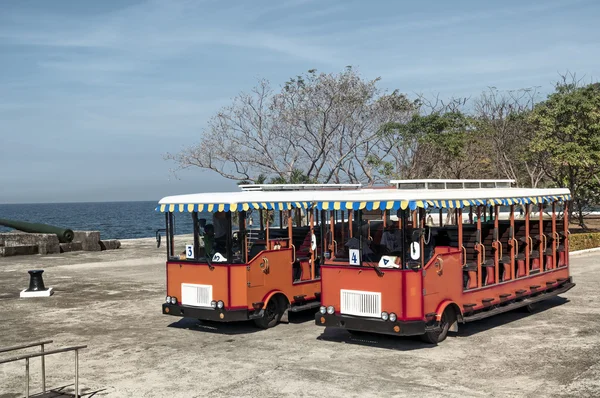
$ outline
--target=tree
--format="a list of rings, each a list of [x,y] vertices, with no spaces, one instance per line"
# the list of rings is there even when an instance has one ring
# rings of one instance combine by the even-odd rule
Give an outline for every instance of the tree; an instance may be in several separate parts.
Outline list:
[[[377,171],[367,160],[367,154],[378,151],[379,128],[383,123],[404,121],[411,113],[415,106],[400,92],[385,93],[376,86],[380,79],[366,80],[350,67],[340,74],[319,74],[314,70],[286,82],[277,94],[264,79],[249,93],[242,93],[235,98],[232,105],[224,107],[211,119],[198,144],[177,154],[167,154],[166,158],[175,161],[180,169],[194,166],[214,171],[227,178],[239,181],[255,182],[259,176],[270,181],[282,182],[303,181],[328,183],[357,182],[372,183],[378,179]]]
[[[598,177],[600,170],[600,84],[596,83],[582,86],[572,75],[570,82],[565,75],[561,82],[557,83],[555,92],[548,96],[547,100],[535,106],[529,118],[535,130],[534,136],[529,149],[530,153],[544,158],[543,168],[547,176],[558,186],[567,186],[573,196],[574,210],[577,214],[579,225],[585,228],[584,213],[589,206],[598,202],[600,198],[600,181]]]
[[[545,175],[540,157],[526,151],[534,135],[534,131],[528,120],[528,114],[534,107],[537,95],[537,88],[531,88],[505,92],[501,92],[492,86],[474,101],[473,123],[478,132],[489,145],[489,155],[498,176],[515,180],[518,186],[525,186],[536,187],[543,179]]]
[[[480,138],[477,131],[473,129],[472,120],[469,116],[456,109],[446,111],[439,111],[424,115],[415,113],[407,123],[389,123],[383,126],[380,134],[394,143],[393,150],[387,158],[372,158],[371,162],[390,173],[390,177],[405,178],[480,178],[481,174],[486,172],[490,165],[485,152],[481,150],[486,144]]]

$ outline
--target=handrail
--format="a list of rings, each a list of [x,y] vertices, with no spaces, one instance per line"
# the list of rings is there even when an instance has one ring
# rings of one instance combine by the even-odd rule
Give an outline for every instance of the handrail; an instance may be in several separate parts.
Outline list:
[[[518,254],[519,245],[518,247],[518,240],[514,237],[510,240],[514,242],[513,248],[516,248],[514,256],[516,259],[516,257]]]
[[[463,263],[462,265],[463,267],[466,266],[467,261],[466,258],[467,257],[466,253],[466,249],[464,245],[461,245],[461,246],[463,253]]]
[[[498,251],[499,251],[499,260],[501,260],[503,256],[502,255],[502,245],[501,241],[497,240],[494,243],[496,244],[498,248],[495,249]]]
[[[77,346],[69,347],[58,349],[47,351],[36,353],[25,354],[10,358],[6,359],[0,359],[0,364],[17,361],[20,360],[33,358],[41,356],[49,355],[59,353],[71,351],[87,348],[87,345],[83,346]]]
[[[530,246],[529,254],[532,254],[533,250],[533,238],[532,240],[531,236],[529,236],[527,237],[529,242],[530,242],[529,246]]]
[[[69,347],[47,351],[43,351],[36,353],[24,354],[5,359],[0,359],[0,364],[18,361],[21,360],[25,360],[26,374],[26,397],[29,398],[30,394],[29,393],[29,360],[32,358],[41,357],[42,363],[42,376],[43,392],[46,393],[45,380],[45,356],[60,353],[71,351],[75,351],[75,383],[74,387],[75,391],[75,396],[79,396],[78,355],[80,349],[88,348],[86,344],[81,346],[77,346]],[[40,343],[39,344],[25,345],[17,349],[32,347],[38,345],[44,345]],[[2,353],[10,350],[8,349],[3,349]],[[10,347],[14,350],[16,348]]]
[[[293,250],[293,259],[292,264],[296,262],[296,250],[295,245],[291,243],[291,247]]]
[[[485,245],[484,245],[481,243],[480,243],[477,245],[482,247],[481,253],[482,255],[482,264],[484,264],[486,260],[485,257]]]
[[[46,344],[49,344],[53,342],[52,340],[45,340],[47,341],[43,341],[35,343],[30,343],[18,346],[9,347],[5,348],[0,348],[0,353],[1,353],[29,348]]]
[[[540,253],[540,257],[544,251],[547,249],[547,238],[545,234],[541,233],[540,232],[540,236],[542,243],[542,247]]]

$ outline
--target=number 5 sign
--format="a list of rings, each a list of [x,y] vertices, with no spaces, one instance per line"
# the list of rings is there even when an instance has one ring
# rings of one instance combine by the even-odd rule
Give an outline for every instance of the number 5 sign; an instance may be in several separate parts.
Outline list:
[[[350,264],[353,265],[360,265],[360,253],[359,249],[350,249],[349,252],[350,260]]]

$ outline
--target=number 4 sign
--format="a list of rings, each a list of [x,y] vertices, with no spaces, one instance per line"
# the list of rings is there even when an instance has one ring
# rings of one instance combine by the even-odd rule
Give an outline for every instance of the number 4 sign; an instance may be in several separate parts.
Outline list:
[[[360,253],[359,249],[350,249],[349,252],[350,260],[350,264],[353,265],[360,265]]]

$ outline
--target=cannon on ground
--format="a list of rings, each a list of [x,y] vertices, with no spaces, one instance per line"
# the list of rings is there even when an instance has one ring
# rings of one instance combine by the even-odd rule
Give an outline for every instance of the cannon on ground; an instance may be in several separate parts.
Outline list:
[[[0,225],[15,229],[23,232],[30,233],[53,234],[57,235],[59,242],[64,243],[69,243],[73,241],[74,235],[73,231],[71,229],[67,229],[40,223],[31,223],[4,219],[0,219]]]

